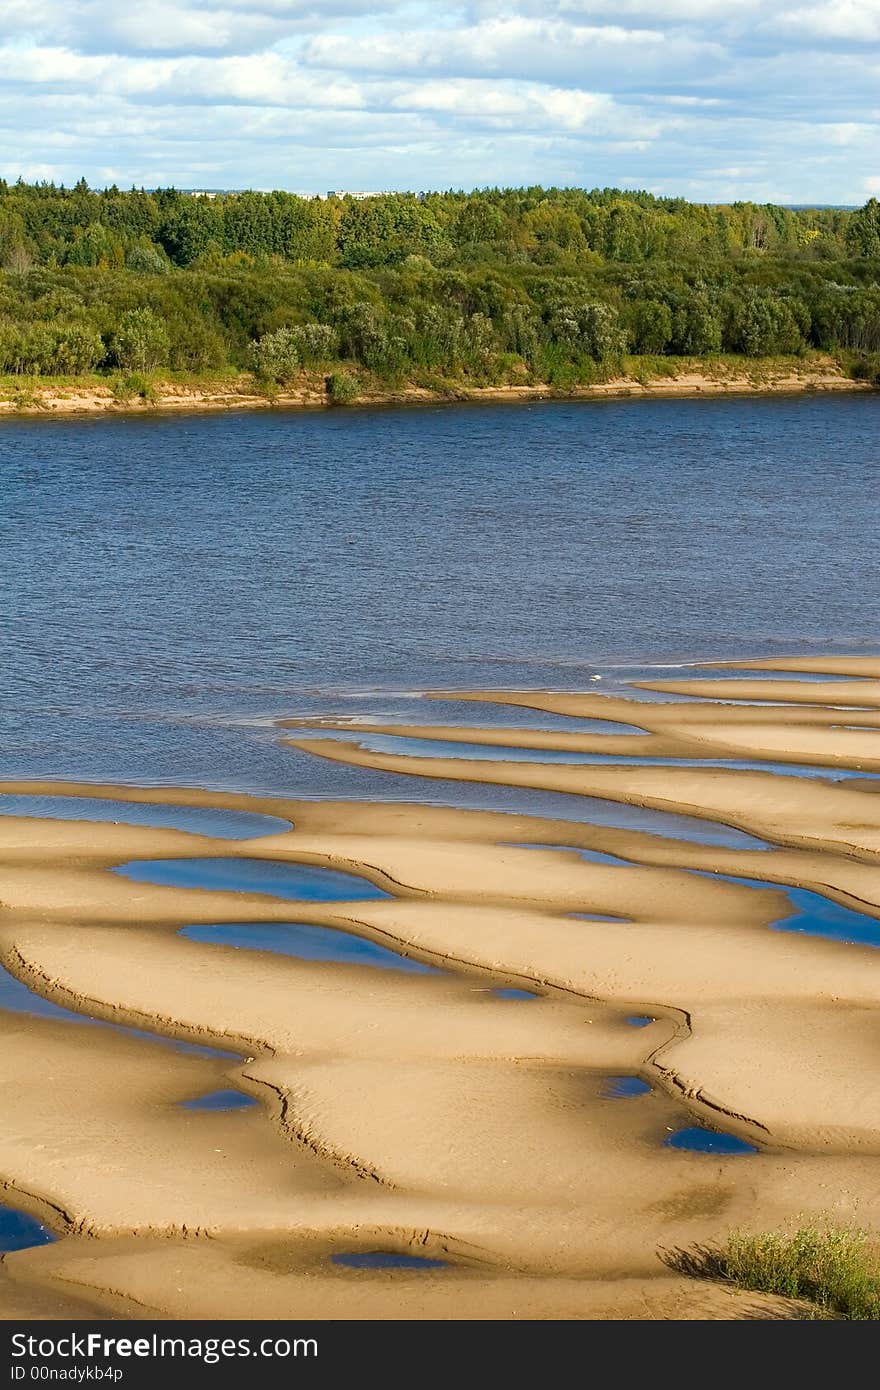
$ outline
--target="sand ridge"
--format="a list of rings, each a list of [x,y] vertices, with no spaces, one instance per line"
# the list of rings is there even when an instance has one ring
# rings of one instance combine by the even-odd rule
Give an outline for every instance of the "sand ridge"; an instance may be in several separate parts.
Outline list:
[[[880,1228],[880,1109],[873,1084],[879,1048],[880,953],[870,947],[767,929],[786,912],[785,885],[809,888],[880,919],[880,801],[855,784],[731,769],[481,762],[371,753],[356,746],[354,740],[294,739],[313,755],[409,775],[564,790],[728,823],[768,841],[768,848],[723,848],[637,830],[411,803],[305,802],[178,789],[155,791],[58,783],[0,783],[0,789],[261,811],[291,820],[294,829],[241,842],[139,826],[0,817],[0,964],[39,995],[84,1016],[155,1032],[155,1041],[96,1024],[1,1013],[0,1079],[11,1119],[0,1141],[0,1174],[14,1201],[44,1215],[65,1238],[3,1258],[0,1305],[10,1317],[18,1308],[196,1316],[470,1317],[477,1298],[483,1315],[587,1318],[799,1316],[796,1310],[682,1278],[663,1252],[720,1239],[735,1225],[782,1226],[807,1214]],[[802,682],[814,700],[783,710],[698,700],[666,704],[603,696],[476,692],[473,697],[621,721],[647,731],[624,736],[527,731],[431,728],[428,737],[539,748],[653,744],[655,756],[785,758],[865,770],[874,721],[857,741],[840,739],[820,683]],[[153,886],[107,872],[128,859],[207,857],[317,863],[359,874],[390,894],[383,899],[296,903],[260,894]],[[305,922],[350,931],[436,968],[418,975],[193,942],[177,934],[186,923]],[[356,1271],[332,1265],[332,1253],[361,1248],[421,1252],[450,1261],[439,1271]],[[688,1153],[665,1142],[686,1124],[713,1125],[758,1146],[754,1157]],[[248,1111],[205,1114],[180,1109],[183,1099],[231,1084],[258,1101]],[[829,658],[817,671],[874,682],[880,666]],[[177,1054],[161,1037],[228,1048],[225,1059]],[[639,1076],[651,1089],[632,1099],[611,1099],[610,1079]],[[532,1001],[505,1000],[493,991],[513,987],[537,992]],[[35,1054],[42,1059],[39,1084],[23,1088]],[[404,737],[426,736],[424,726],[383,726]],[[577,849],[618,856],[620,863],[594,863]],[[717,876],[763,880],[761,889]]]

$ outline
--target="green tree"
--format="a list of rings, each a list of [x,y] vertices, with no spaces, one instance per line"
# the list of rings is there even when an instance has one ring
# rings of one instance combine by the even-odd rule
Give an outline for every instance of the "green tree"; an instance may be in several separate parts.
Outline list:
[[[672,339],[673,333],[673,321],[672,312],[666,303],[657,299],[635,300],[629,307],[627,315],[627,333],[631,350],[638,354],[658,355],[665,353]]]
[[[291,328],[282,328],[274,332],[266,334],[250,344],[250,363],[256,375],[264,380],[280,384],[288,384],[297,375],[300,365],[300,357],[294,332]]]
[[[150,308],[140,308],[127,311],[122,316],[113,338],[113,349],[116,362],[124,371],[146,373],[167,364],[170,346],[168,332],[165,324]]]

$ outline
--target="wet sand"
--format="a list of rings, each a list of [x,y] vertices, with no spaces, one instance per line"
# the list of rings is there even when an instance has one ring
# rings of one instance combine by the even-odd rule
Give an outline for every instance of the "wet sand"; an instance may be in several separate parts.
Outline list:
[[[370,732],[504,746],[697,759],[739,759],[872,772],[880,766],[880,660],[831,658],[786,667],[829,676],[828,683],[775,678],[724,677],[664,682],[661,689],[694,697],[669,703],[586,694],[472,692],[467,698],[625,723],[645,733],[612,734],[338,724],[349,739],[286,735],[298,748],[337,761],[411,776],[563,791],[725,823],[767,843],[728,848],[623,828],[409,803],[319,802],[173,789],[153,791],[63,783],[2,783],[0,790],[251,811],[291,821],[292,829],[240,841],[140,825],[0,817],[0,965],[37,995],[96,1023],[0,1011],[0,1078],[8,1117],[0,1141],[3,1200],[47,1220],[58,1242],[7,1254],[0,1265],[0,1314],[41,1316],[316,1317],[720,1318],[798,1316],[798,1309],[682,1275],[672,1252],[722,1240],[732,1228],[769,1229],[831,1219],[880,1231],[880,1106],[874,1082],[880,1044],[880,950],[772,927],[790,910],[784,887],[810,889],[880,924],[880,803],[874,784],[724,767],[545,764],[369,752],[356,742]],[[109,872],[125,862],[173,859],[290,861],[354,873],[389,896],[299,903],[258,893],[161,886]],[[189,924],[301,922],[349,931],[437,968],[426,975],[187,940],[178,933]],[[693,1124],[721,1130],[758,1148],[755,1154],[697,1153],[669,1146],[669,1139]],[[408,1252],[448,1262],[436,1269],[343,1268],[334,1253]],[[258,1103],[229,1113],[188,1110],[183,1102],[230,1087]],[[640,1077],[643,1094],[611,1099],[613,1077]],[[225,1058],[175,1051],[162,1038],[226,1050]],[[858,708],[839,729],[841,692]],[[496,989],[533,990],[536,999],[505,999]],[[753,697],[786,705],[729,705]],[[578,849],[623,861],[595,862]]]

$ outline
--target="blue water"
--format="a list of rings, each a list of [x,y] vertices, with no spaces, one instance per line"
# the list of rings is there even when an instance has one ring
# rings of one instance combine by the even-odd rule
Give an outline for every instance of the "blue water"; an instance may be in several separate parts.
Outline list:
[[[760,771],[792,776],[838,780],[872,775],[861,771],[755,759],[691,758],[637,756],[526,748],[391,735],[358,735],[355,746],[377,754],[388,754],[427,759],[455,758],[467,761],[516,762],[536,764],[586,765],[636,767],[660,766],[682,768],[720,768],[743,771]],[[324,736],[351,743],[350,736],[329,733]]]
[[[216,1090],[196,1098],[180,1102],[181,1108],[196,1111],[226,1112],[255,1107],[258,1103],[255,1098],[244,1092],[234,1089],[228,1088]]]
[[[573,846],[550,844],[511,842],[513,847],[536,850],[557,850],[576,854],[585,861],[599,864],[618,865],[633,867],[633,862],[605,852]]]
[[[240,840],[275,834],[291,829],[291,823],[281,818],[244,811],[216,808],[137,803],[106,799],[49,794],[0,793],[0,814],[13,816],[66,819],[93,822],[108,822],[174,829],[217,838]]]
[[[276,898],[306,901],[348,901],[387,898],[391,896],[362,877],[323,867],[299,862],[234,858],[189,858],[134,861],[115,867],[113,871],[137,882],[176,887],[261,894]]]
[[[872,651],[880,646],[880,591],[876,583],[876,536],[880,528],[877,441],[880,402],[873,394],[798,398],[610,401],[437,409],[80,419],[6,419],[0,422],[0,551],[1,775],[217,787],[295,795],[407,796],[398,778],[340,767],[283,749],[264,720],[274,715],[380,712],[404,723],[415,691],[426,687],[593,688],[589,676],[612,666],[823,651]],[[513,798],[444,784],[437,793],[465,804],[522,805]],[[491,722],[492,708],[473,705],[464,717]]]
[[[880,947],[880,918],[848,908],[813,890],[780,885],[771,881],[720,874],[710,874],[699,870],[702,875],[754,888],[775,890],[784,893],[793,911],[770,924],[772,929],[823,937],[845,943]]]
[[[624,917],[604,914],[586,913],[569,913],[565,916],[572,920],[624,923],[632,919]]]
[[[438,973],[435,968],[352,933],[330,927],[300,923],[224,923],[220,924],[194,924],[182,928],[179,934],[193,941],[242,949],[261,950],[309,960],[328,961],[415,973]]]
[[[388,1252],[375,1251],[367,1252],[336,1253],[331,1256],[332,1263],[351,1268],[376,1269],[416,1269],[421,1270],[436,1269],[448,1267],[449,1262],[445,1260]]]
[[[639,1028],[647,1026],[655,1021],[653,1017],[640,1015],[632,1015],[627,1017],[626,1021],[628,1025]]]
[[[0,1205],[0,1252],[11,1252],[50,1243],[58,1238],[53,1234],[34,1217],[5,1205]]]
[[[730,670],[709,664],[701,666],[695,666],[678,674],[685,678],[691,677],[701,680],[711,678],[728,680],[733,679],[755,680],[760,679],[812,683],[825,683],[831,681],[845,682],[857,678],[818,672],[788,671],[783,670],[775,671],[741,668]]]
[[[670,1135],[664,1141],[664,1146],[696,1153],[729,1156],[752,1154],[759,1152],[757,1147],[738,1137],[725,1132],[712,1130],[701,1126],[689,1126]]]
[[[92,1021],[86,1016],[67,1009],[38,994],[0,965],[0,1009],[64,1022],[86,1023]]]
[[[780,919],[772,924],[773,929],[788,932],[796,932],[824,937],[846,943],[880,947],[880,919],[845,907],[815,892],[799,888],[785,888],[785,892],[794,910],[791,915]]]
[[[537,993],[533,991],[515,988],[496,988],[491,993],[498,998],[511,1001],[530,1001],[540,997]]]
[[[622,1099],[635,1098],[650,1093],[653,1087],[641,1078],[633,1075],[609,1076],[603,1084],[600,1091],[600,1096],[604,1099]]]

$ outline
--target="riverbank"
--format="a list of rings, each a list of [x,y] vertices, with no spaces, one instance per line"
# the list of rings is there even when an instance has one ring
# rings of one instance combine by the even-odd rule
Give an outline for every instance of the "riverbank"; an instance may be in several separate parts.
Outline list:
[[[849,727],[840,728],[841,683],[808,681],[812,705],[726,705],[750,683],[718,671],[718,682],[655,682],[655,689],[698,700],[645,702],[590,693],[474,692],[467,698],[584,718],[583,733],[431,726],[451,747],[446,757],[380,753],[356,746],[372,729],[335,724],[349,741],[294,736],[297,747],[318,757],[397,773],[407,795],[411,776],[551,789],[703,820],[717,838],[605,825],[402,801],[303,800],[190,790],[5,781],[0,794],[69,795],[147,806],[206,807],[280,818],[292,827],[243,840],[126,822],[124,805],[104,824],[56,820],[0,816],[0,965],[32,995],[88,1020],[0,1012],[0,1075],[11,1109],[0,1142],[0,1177],[9,1202],[40,1214],[62,1239],[6,1256],[0,1276],[0,1312],[75,1293],[108,1313],[178,1317],[473,1317],[657,1318],[800,1317],[798,1308],[684,1277],[675,1254],[722,1243],[732,1229],[783,1229],[806,1218],[880,1230],[880,1107],[873,1087],[880,952],[799,929],[772,930],[789,910],[785,887],[821,894],[879,924],[880,803],[859,782],[711,765],[720,758],[810,760],[854,773],[876,765],[878,658],[740,663],[770,672],[755,697],[784,702],[797,674],[844,675]],[[266,948],[265,932],[295,925],[359,939],[431,968],[420,973]],[[264,863],[360,875],[344,899],[286,900],[250,886],[231,891],[228,874]],[[230,1086],[257,1104],[236,1114],[185,1110],[192,1098]],[[111,871],[135,859],[189,866],[185,883]],[[614,755],[598,765],[541,764],[547,745]],[[702,1151],[677,1141],[695,1128],[739,1147]],[[162,1037],[225,1050],[226,1058],[169,1051]],[[356,1265],[379,1251],[417,1261],[410,1269]],[[644,753],[706,764],[645,766],[613,760]],[[502,744],[536,751],[534,761],[492,760]],[[388,737],[417,738],[425,726],[373,724]],[[482,761],[454,756],[465,738],[487,745]],[[642,734],[591,732],[597,714]],[[198,881],[199,866],[221,863],[227,879]],[[44,1060],[38,1081],[26,1085],[35,1052]]]
[[[0,378],[0,417],[49,416],[268,409],[300,410],[339,407],[413,406],[463,402],[513,402],[658,396],[681,397],[784,394],[815,392],[864,392],[878,389],[873,382],[851,376],[845,363],[826,355],[815,354],[804,357],[761,359],[627,359],[624,371],[593,382],[562,387],[526,381],[476,385],[463,381],[437,380],[388,385],[366,372],[340,368],[328,374],[320,372],[302,373],[295,386],[268,389],[248,373],[219,377],[89,378],[82,379]]]

